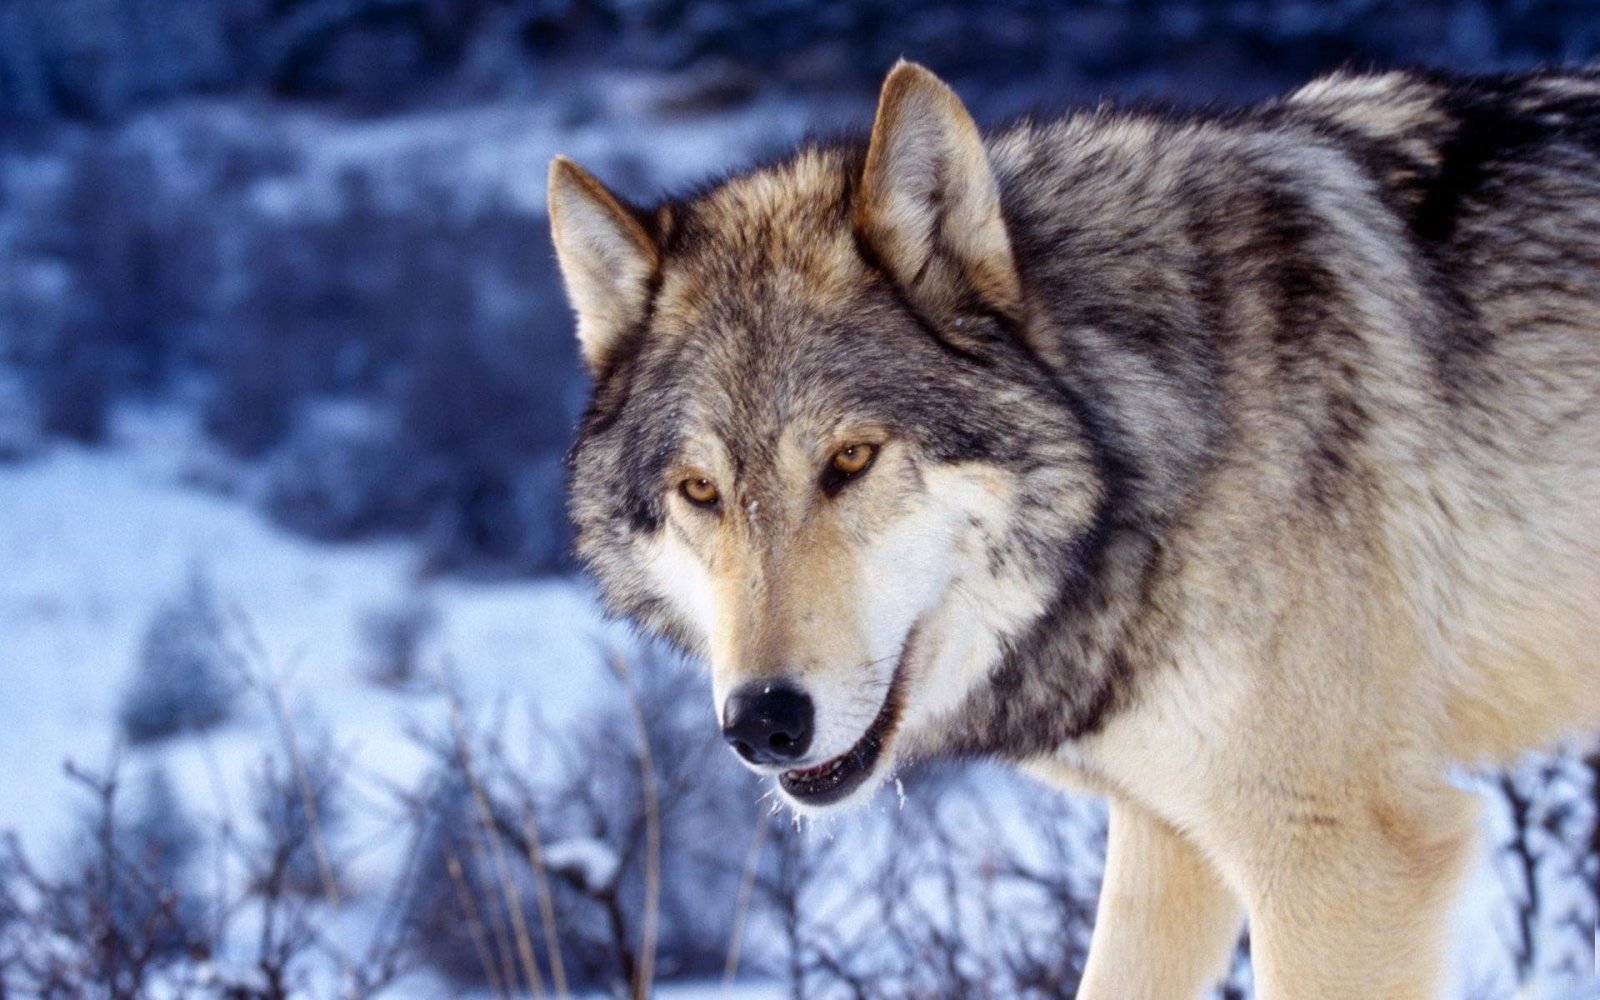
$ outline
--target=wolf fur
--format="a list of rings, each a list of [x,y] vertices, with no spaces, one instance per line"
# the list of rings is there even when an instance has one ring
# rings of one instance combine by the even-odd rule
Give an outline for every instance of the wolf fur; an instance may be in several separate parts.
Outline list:
[[[850,753],[870,734],[881,752],[847,801],[867,796],[900,761],[950,753],[1000,756],[1053,783],[1104,792],[1112,805],[1106,876],[1082,997],[1106,1000],[1195,996],[1216,980],[1248,915],[1258,994],[1269,999],[1434,997],[1440,988],[1446,915],[1474,843],[1474,802],[1445,779],[1450,765],[1493,763],[1600,723],[1600,71],[1464,79],[1428,74],[1336,75],[1244,112],[1182,115],[1104,108],[981,134],[953,92],[925,69],[903,62],[888,76],[871,136],[817,146],[646,210],[627,205],[566,159],[552,164],[549,201],[554,238],[595,390],[570,461],[577,546],[612,609],[709,660],[718,705],[737,684],[778,678],[801,685],[816,703],[816,737],[806,767]],[[870,469],[828,489],[828,457],[851,445],[873,449]],[[688,481],[717,493],[710,507],[685,499]]]

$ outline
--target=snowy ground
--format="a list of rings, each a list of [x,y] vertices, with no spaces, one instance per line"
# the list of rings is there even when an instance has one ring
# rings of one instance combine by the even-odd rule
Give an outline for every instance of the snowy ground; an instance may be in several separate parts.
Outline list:
[[[62,761],[99,766],[111,751],[117,704],[151,614],[199,568],[258,635],[296,716],[326,724],[365,772],[402,783],[417,776],[422,754],[404,734],[406,725],[442,710],[440,697],[389,691],[366,680],[370,662],[359,631],[364,613],[394,605],[417,587],[413,551],[401,542],[328,547],[286,535],[242,501],[197,490],[180,482],[187,438],[169,417],[123,420],[122,443],[106,451],[56,447],[44,460],[0,472],[0,633],[0,677],[5,677],[4,725],[0,727],[0,758],[6,761],[8,791],[0,800],[0,826],[18,828],[29,848],[48,845],[72,816],[63,799]],[[567,582],[472,583],[452,581],[425,586],[440,612],[440,630],[427,655],[436,664],[448,658],[470,701],[508,700],[532,716],[558,726],[604,690],[606,645],[629,641],[623,629],[605,625],[581,587]],[[171,764],[186,800],[200,806],[217,797],[208,774],[214,763],[230,785],[238,768],[253,766],[268,712],[247,698],[244,716],[203,739],[180,739],[156,749]]]
[[[397,692],[369,681],[370,653],[360,626],[369,611],[394,605],[417,590],[413,551],[403,543],[322,546],[286,535],[241,500],[203,492],[181,482],[195,443],[184,422],[168,414],[131,414],[121,421],[118,445],[94,452],[61,445],[35,463],[0,470],[0,679],[0,761],[5,761],[0,829],[15,829],[29,854],[47,864],[58,859],[87,803],[62,772],[65,761],[102,770],[113,752],[119,703],[150,617],[198,568],[266,650],[260,669],[278,682],[302,734],[325,729],[336,751],[349,756],[352,791],[375,808],[350,811],[342,839],[357,848],[350,875],[356,900],[364,883],[387,885],[404,846],[404,826],[390,791],[416,787],[430,762],[412,734],[418,727],[439,731],[448,709],[441,695]],[[555,728],[613,690],[602,655],[631,641],[623,629],[603,623],[585,591],[569,581],[478,583],[449,581],[424,586],[439,615],[439,629],[424,653],[425,666],[451,667],[467,704],[504,707],[512,736],[533,720]],[[266,700],[247,694],[240,717],[209,733],[123,751],[125,772],[135,777],[157,763],[170,775],[186,813],[205,831],[228,819],[238,828],[264,753],[276,744]],[[365,937],[359,900],[345,915],[354,947]]]

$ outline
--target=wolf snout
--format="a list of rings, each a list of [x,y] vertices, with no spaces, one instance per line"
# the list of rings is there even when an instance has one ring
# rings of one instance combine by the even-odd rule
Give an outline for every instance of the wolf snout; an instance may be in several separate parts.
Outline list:
[[[729,695],[724,704],[723,737],[741,758],[753,765],[780,765],[792,763],[802,758],[810,747],[813,735],[814,707],[810,697],[789,682],[763,681],[744,685]]]

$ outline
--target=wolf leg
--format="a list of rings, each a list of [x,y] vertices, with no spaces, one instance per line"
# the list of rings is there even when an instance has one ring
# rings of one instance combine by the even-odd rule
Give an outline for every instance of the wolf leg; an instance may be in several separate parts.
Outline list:
[[[1245,875],[1250,911],[1252,953],[1258,1000],[1435,1000],[1440,994],[1449,913],[1457,885],[1473,849],[1476,804],[1470,795],[1443,786],[1424,794],[1371,800],[1365,809],[1346,815],[1317,815],[1314,822],[1283,822]]]
[[[1106,868],[1087,967],[1077,995],[1080,1000],[1184,1000],[1197,997],[1221,978],[1242,922],[1242,907],[1208,861],[1169,825],[1135,805],[1111,799]]]

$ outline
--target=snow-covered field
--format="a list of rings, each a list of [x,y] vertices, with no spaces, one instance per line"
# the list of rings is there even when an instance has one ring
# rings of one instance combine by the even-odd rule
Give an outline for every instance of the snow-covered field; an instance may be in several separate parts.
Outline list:
[[[204,492],[183,481],[200,445],[182,417],[162,411],[126,413],[112,448],[89,450],[60,445],[32,464],[0,468],[0,798],[0,830],[16,830],[27,853],[46,865],[58,861],[91,803],[63,772],[67,761],[98,772],[119,752],[124,773],[136,777],[157,765],[170,777],[184,813],[201,830],[248,826],[247,806],[265,754],[277,748],[276,722],[260,689],[245,693],[238,716],[211,732],[118,749],[118,706],[131,677],[144,631],[156,610],[200,571],[261,651],[248,668],[279,687],[301,739],[326,731],[332,749],[349,760],[350,792],[372,808],[347,811],[341,839],[354,847],[348,877],[355,903],[342,917],[354,948],[365,942],[363,888],[389,884],[407,844],[395,790],[416,788],[433,762],[414,734],[442,729],[449,708],[443,694],[396,690],[370,681],[371,651],[361,628],[366,615],[424,591],[437,613],[438,626],[420,656],[424,673],[450,672],[466,704],[503,712],[511,737],[533,724],[558,728],[616,691],[603,656],[631,643],[624,629],[603,623],[584,589],[570,581],[418,583],[413,547],[397,542],[326,547],[284,534],[241,499]],[[424,976],[411,985],[417,996],[438,996],[443,987]]]
[[[38,462],[0,471],[0,677],[4,677],[0,754],[5,763],[7,792],[0,798],[0,826],[18,828],[29,848],[49,845],[73,816],[60,767],[67,758],[95,768],[111,753],[118,701],[129,679],[142,633],[159,604],[181,590],[192,571],[203,572],[267,652],[263,666],[281,685],[294,716],[328,726],[362,771],[403,784],[415,778],[425,761],[405,727],[444,710],[441,696],[398,692],[371,683],[360,626],[365,613],[393,606],[422,585],[439,610],[439,628],[424,656],[437,666],[447,660],[470,702],[505,699],[528,715],[558,725],[604,694],[606,648],[629,641],[625,630],[604,623],[580,586],[566,581],[418,583],[412,547],[399,542],[324,546],[287,535],[239,499],[202,492],[181,482],[184,460],[195,443],[169,414],[137,414],[123,422],[122,442],[104,451],[60,446]],[[242,717],[202,738],[182,738],[148,752],[164,757],[195,809],[216,805],[213,766],[231,788],[256,761],[268,710],[248,697]]]

